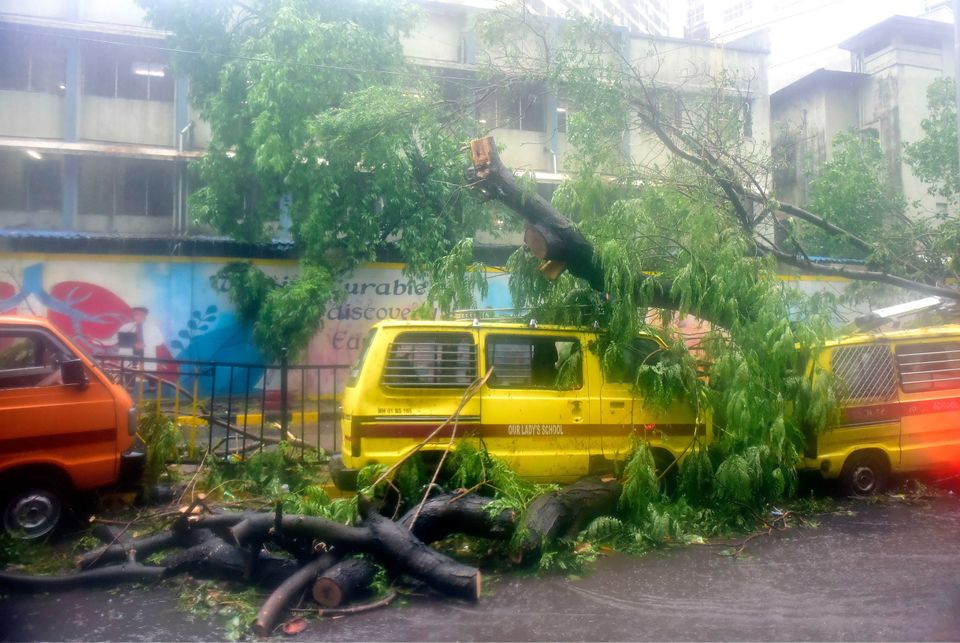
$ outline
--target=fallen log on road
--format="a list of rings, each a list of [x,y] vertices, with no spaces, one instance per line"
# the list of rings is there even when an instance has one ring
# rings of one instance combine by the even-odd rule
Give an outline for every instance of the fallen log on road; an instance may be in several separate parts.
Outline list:
[[[308,563],[286,578],[274,591],[264,603],[258,613],[254,625],[254,629],[259,636],[267,637],[272,633],[281,613],[288,603],[322,572],[336,563],[337,557],[332,554],[325,554]]]
[[[523,562],[532,563],[538,561],[544,546],[559,539],[575,537],[590,521],[600,516],[615,514],[621,491],[621,484],[614,477],[587,477],[558,490],[535,498],[527,507],[521,526],[525,533],[519,553]]]
[[[501,540],[508,540],[515,531],[517,518],[513,511],[505,510],[493,516],[486,510],[492,499],[474,494],[466,494],[454,492],[433,497],[421,506],[415,507],[409,511],[399,520],[400,524],[410,529],[415,536],[426,544],[436,542],[456,533],[472,536]]]
[[[350,602],[368,593],[370,585],[376,575],[377,567],[367,559],[359,558],[352,558],[340,562],[323,572],[314,580],[311,593],[315,601],[323,608],[335,608]]]

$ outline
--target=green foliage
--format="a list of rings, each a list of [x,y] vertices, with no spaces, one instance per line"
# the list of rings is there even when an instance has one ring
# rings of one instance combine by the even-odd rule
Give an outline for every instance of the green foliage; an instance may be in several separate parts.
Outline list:
[[[291,234],[302,262],[299,278],[282,285],[247,268],[227,274],[237,282],[229,288],[244,319],[254,321],[254,337],[263,350],[275,358],[283,346],[295,355],[315,332],[334,291],[332,283],[361,263],[387,253],[402,256],[411,272],[421,274],[465,236],[492,225],[492,209],[483,206],[464,188],[465,144],[476,125],[441,97],[434,75],[405,61],[400,39],[415,25],[416,14],[409,4],[383,0],[267,0],[250,6],[228,0],[140,0],[153,26],[172,32],[169,42],[176,72],[191,78],[191,101],[212,132],[206,156],[192,164],[204,185],[190,198],[194,217],[235,238],[256,242],[271,240],[278,231]]]
[[[639,526],[647,524],[650,519],[654,504],[659,500],[660,492],[660,486],[652,453],[646,443],[635,439],[632,446],[632,452],[625,466],[623,476],[623,487],[619,503],[621,514],[632,523]]]
[[[837,134],[832,143],[832,158],[818,168],[809,188],[809,202],[807,207],[835,225],[854,231],[861,238],[876,238],[883,229],[903,217],[906,206],[903,196],[892,189],[890,181],[890,168],[878,141],[853,130]],[[797,224],[799,240],[809,254],[846,258],[865,258],[868,254],[851,244],[846,237],[828,233],[802,222]]]
[[[193,617],[209,618],[214,615],[222,618],[224,640],[233,641],[245,639],[250,636],[252,627],[263,599],[258,589],[253,587],[242,588],[238,587],[230,587],[228,591],[219,584],[212,581],[201,581],[187,579],[180,582],[179,604],[183,610]]]
[[[958,161],[956,108],[955,98],[956,94],[954,78],[942,77],[932,82],[927,91],[927,105],[930,116],[920,121],[924,136],[918,141],[905,143],[903,156],[918,178],[929,185],[930,193],[948,199],[955,207],[960,197],[960,161]]]
[[[176,465],[180,463],[181,448],[183,444],[183,435],[178,424],[165,415],[157,401],[152,401],[144,404],[139,416],[138,433],[146,448],[146,460],[143,480],[143,484],[148,487],[160,483],[171,483],[176,481],[177,477]]]
[[[238,315],[243,322],[252,325],[254,341],[269,359],[278,360],[286,349],[289,358],[297,358],[323,323],[323,315],[329,302],[336,302],[340,293],[329,271],[321,266],[302,264],[297,277],[280,282],[266,274],[250,262],[236,262],[227,265],[211,278],[212,283],[226,290],[237,308]]]
[[[460,440],[448,459],[449,484],[455,488],[473,489],[478,493],[494,496],[495,500],[487,507],[495,515],[505,509],[512,509],[520,515],[528,502],[552,487],[544,485],[538,485],[519,477],[503,460],[489,454],[485,447],[470,440]]]
[[[467,237],[456,243],[448,254],[435,262],[431,269],[431,281],[424,304],[419,312],[420,318],[433,318],[433,302],[443,315],[450,315],[454,310],[476,308],[478,298],[482,300],[487,295],[488,287],[486,265],[474,261],[474,238]]]
[[[286,443],[281,443],[274,448],[262,450],[249,457],[231,455],[227,458],[214,460],[205,471],[205,478],[202,486],[210,492],[219,492],[225,496],[254,496],[272,501],[285,499],[288,494],[297,494],[306,488],[316,484],[319,466],[315,454],[306,450],[302,457],[296,448]]]

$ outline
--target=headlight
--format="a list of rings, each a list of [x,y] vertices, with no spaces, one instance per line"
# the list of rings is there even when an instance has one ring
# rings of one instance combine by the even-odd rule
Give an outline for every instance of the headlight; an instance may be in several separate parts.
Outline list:
[[[136,434],[138,429],[138,422],[139,416],[137,407],[134,406],[129,409],[128,414],[128,433],[131,437]]]

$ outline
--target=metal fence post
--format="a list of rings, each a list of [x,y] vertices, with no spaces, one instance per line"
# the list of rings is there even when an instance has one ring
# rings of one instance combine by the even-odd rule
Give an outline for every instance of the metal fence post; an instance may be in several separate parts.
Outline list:
[[[287,348],[282,348],[280,352],[280,407],[281,417],[280,421],[281,429],[281,441],[285,442],[287,439],[288,415],[287,383],[288,367],[288,353]]]

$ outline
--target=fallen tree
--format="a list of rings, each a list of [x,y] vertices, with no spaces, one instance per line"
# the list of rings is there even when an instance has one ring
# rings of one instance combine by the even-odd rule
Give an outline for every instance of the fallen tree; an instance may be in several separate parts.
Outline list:
[[[455,533],[503,541],[512,538],[519,524],[513,510],[489,511],[493,499],[462,491],[442,494],[420,503],[395,522],[377,512],[377,505],[363,497],[357,498],[361,517],[355,526],[345,525],[324,518],[301,515],[283,515],[281,511],[197,513],[197,508],[213,511],[205,502],[189,505],[163,532],[132,539],[127,533],[98,526],[95,533],[107,544],[77,557],[78,573],[48,576],[0,572],[0,590],[24,592],[55,592],[73,589],[149,583],[184,574],[203,579],[229,580],[272,590],[259,611],[253,627],[261,637],[273,632],[285,609],[306,593],[315,599],[322,614],[348,614],[388,604],[392,596],[353,608],[343,606],[369,595],[379,562],[391,578],[409,577],[421,583],[443,596],[472,602],[480,599],[482,572],[428,546]],[[522,520],[524,563],[535,562],[541,550],[553,540],[574,536],[591,518],[615,511],[620,485],[615,480],[590,478],[534,499]],[[278,553],[267,553],[266,545]]]

